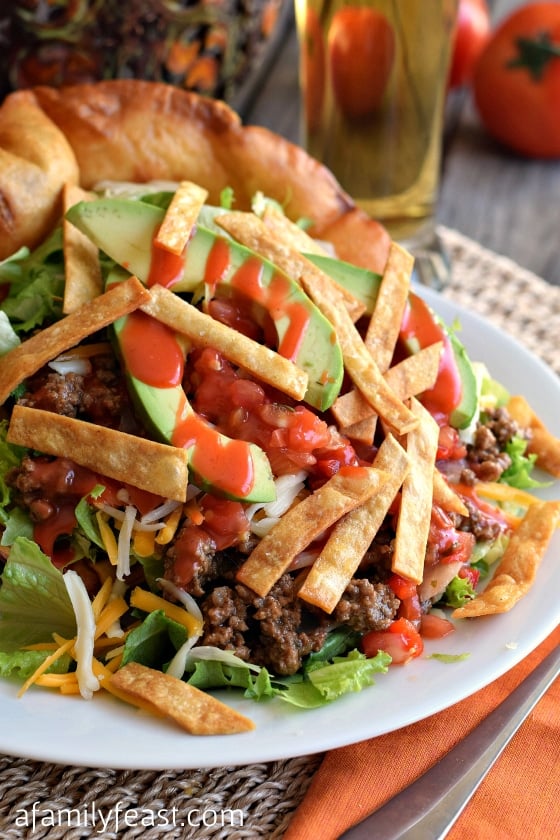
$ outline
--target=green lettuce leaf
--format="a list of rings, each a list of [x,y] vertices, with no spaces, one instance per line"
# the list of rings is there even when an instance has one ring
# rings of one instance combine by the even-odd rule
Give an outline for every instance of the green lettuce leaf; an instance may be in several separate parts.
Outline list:
[[[11,677],[23,681],[33,674],[36,670],[51,653],[51,651],[23,650],[19,650],[11,653],[0,652],[0,678]],[[72,663],[72,659],[68,654],[64,654],[51,664],[45,673],[67,673]]]
[[[11,492],[5,481],[5,475],[11,468],[19,465],[25,451],[22,447],[15,446],[7,442],[8,421],[0,421],[0,507],[4,507],[9,504],[11,497]]]
[[[31,541],[33,538],[33,524],[27,512],[18,508],[14,508],[8,512],[0,510],[0,521],[4,527],[0,541],[0,545],[5,546],[11,546],[18,537],[24,537]]]
[[[29,255],[22,252],[23,258],[14,255],[1,267],[0,276],[4,282],[9,282],[10,288],[9,293],[0,305],[0,309],[6,314],[16,333],[25,333],[44,323],[58,320],[62,314],[62,303],[64,287],[64,274],[62,229],[58,227],[45,242]]]
[[[11,325],[8,317],[6,313],[0,310],[0,356],[1,356],[13,349],[21,343],[19,337]]]
[[[511,459],[511,465],[504,471],[500,477],[500,482],[505,483],[517,489],[527,489],[537,487],[548,486],[551,482],[541,482],[533,478],[531,474],[536,462],[536,455],[532,454],[526,455],[527,441],[523,438],[516,436],[506,444],[505,450]]]
[[[52,640],[52,633],[56,632],[68,639],[76,635],[76,624],[74,612],[61,573],[35,543],[23,537],[18,537],[11,548],[2,577],[2,585],[0,589],[0,650],[10,653],[26,645]]]
[[[169,662],[177,651],[188,638],[188,632],[184,626],[167,617],[162,610],[157,610],[148,614],[139,626],[131,631],[125,641],[122,664],[125,665],[130,662],[136,662],[146,666],[162,670],[165,664]]]
[[[448,606],[454,608],[458,608],[464,605],[467,601],[471,600],[475,597],[476,592],[471,583],[466,579],[455,576],[448,585],[441,601]]]

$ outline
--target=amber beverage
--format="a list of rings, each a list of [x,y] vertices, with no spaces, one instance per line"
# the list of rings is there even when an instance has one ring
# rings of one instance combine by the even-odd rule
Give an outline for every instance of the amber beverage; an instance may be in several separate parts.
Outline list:
[[[387,226],[393,238],[415,249],[429,244],[434,234],[434,210],[437,199],[442,141],[442,124],[457,0],[295,0],[300,49],[300,74],[302,90],[302,142],[309,152],[328,166],[360,206]]]

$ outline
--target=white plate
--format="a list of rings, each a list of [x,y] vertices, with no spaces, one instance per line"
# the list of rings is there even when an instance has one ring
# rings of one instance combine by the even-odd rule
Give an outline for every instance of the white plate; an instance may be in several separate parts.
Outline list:
[[[543,562],[533,589],[510,613],[459,623],[455,633],[441,640],[426,643],[426,652],[469,653],[469,658],[449,665],[422,657],[403,667],[393,666],[386,675],[377,675],[375,686],[314,711],[300,711],[279,701],[258,704],[228,695],[225,699],[255,720],[256,730],[248,734],[225,737],[194,737],[182,734],[175,727],[103,696],[89,703],[78,698],[63,698],[45,690],[33,689],[17,700],[15,685],[3,680],[0,685],[0,719],[4,720],[0,736],[0,750],[6,753],[41,760],[87,766],[146,769],[210,767],[256,763],[322,751],[383,734],[422,719],[464,699],[508,671],[536,647],[556,626],[560,619],[560,601],[557,594],[560,583],[560,533],[556,534]],[[550,370],[518,344],[486,322],[424,290],[422,294],[449,324],[458,316],[463,327],[461,337],[473,358],[485,361],[494,376],[514,392],[525,394],[554,433],[560,434],[560,381]],[[558,496],[558,487],[539,492],[551,498]]]

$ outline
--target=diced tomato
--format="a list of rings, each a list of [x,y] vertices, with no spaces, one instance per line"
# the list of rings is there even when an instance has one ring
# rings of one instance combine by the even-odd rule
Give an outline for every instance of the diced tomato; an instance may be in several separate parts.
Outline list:
[[[465,457],[467,452],[466,446],[461,440],[458,431],[447,424],[440,427],[437,453],[436,460],[458,460]]]
[[[476,588],[479,582],[480,576],[480,571],[472,566],[466,564],[458,573],[458,577],[465,579],[470,583],[473,588]]]
[[[305,406],[289,404],[289,399],[279,403],[277,395],[259,384],[239,375],[230,363],[215,350],[207,349],[191,353],[190,380],[186,387],[195,410],[215,425],[223,433],[233,438],[255,443],[265,451],[269,458],[273,472],[276,476],[293,473],[303,468],[320,481],[330,477],[344,466],[358,466],[360,461],[352,444],[319,416]]]
[[[413,581],[408,580],[397,574],[392,574],[387,581],[387,583],[397,598],[401,600],[412,597],[417,591],[417,586]]]
[[[420,633],[423,638],[433,639],[442,638],[455,630],[453,623],[447,619],[430,613],[422,616],[420,627]]]
[[[236,302],[232,300],[220,298],[211,300],[208,304],[208,314],[222,323],[255,340],[259,340],[261,336],[261,332],[250,311],[245,310]]]
[[[249,524],[242,505],[240,502],[220,498],[210,495],[204,495],[200,505],[204,515],[204,530],[212,537],[219,551],[238,543],[240,539],[248,530]]]
[[[420,634],[409,620],[403,618],[397,618],[386,631],[371,631],[364,636],[361,641],[362,651],[369,657],[373,657],[381,650],[389,654],[392,659],[392,664],[404,664],[411,659],[420,656],[424,647]]]
[[[397,618],[403,618],[411,622],[415,628],[419,629],[420,622],[422,615],[421,603],[420,598],[416,591],[412,596],[401,600],[397,613]]]
[[[440,508],[434,504],[432,511],[426,561],[428,565],[434,565],[438,562],[450,563],[457,561],[468,563],[475,543],[475,539],[472,533],[456,529],[448,515]]]

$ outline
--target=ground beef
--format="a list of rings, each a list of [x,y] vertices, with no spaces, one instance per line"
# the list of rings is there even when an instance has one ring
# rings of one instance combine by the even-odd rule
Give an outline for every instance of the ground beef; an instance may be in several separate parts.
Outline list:
[[[375,629],[385,629],[395,615],[399,602],[388,587],[382,584],[374,584],[363,578],[351,581],[332,617],[310,606],[297,597],[297,586],[292,575],[285,573],[265,597],[260,597],[243,585],[233,583],[217,587],[201,603],[205,629],[200,643],[213,645],[232,651],[246,661],[266,666],[274,673],[281,675],[293,674],[299,670],[305,656],[321,649],[330,630],[343,623],[360,633]]]
[[[477,540],[484,541],[490,541],[494,540],[499,536],[503,529],[499,522],[486,515],[467,497],[463,497],[464,502],[469,511],[469,516],[463,519],[463,523],[458,526],[463,530],[467,530],[473,534]]]
[[[106,426],[120,428],[122,417],[129,406],[129,400],[125,384],[115,359],[110,354],[91,357],[91,372],[86,375],[74,373],[59,374],[46,366],[26,382],[26,393],[18,400],[18,404],[53,412],[65,416],[87,420]]]
[[[467,462],[460,479],[466,483],[472,485],[478,480],[483,481],[497,481],[505,470],[511,465],[511,459],[504,450],[507,444],[516,436],[525,434],[511,417],[505,408],[499,408],[489,413],[483,425],[479,424],[476,429],[473,442],[467,448]]]
[[[366,579],[353,579],[347,587],[334,612],[335,623],[344,624],[361,633],[365,633],[371,630],[383,630],[387,628],[393,619],[400,603],[388,586],[382,583],[373,583]]]
[[[17,402],[22,405],[56,413],[64,416],[76,418],[84,397],[84,378],[81,374],[70,373],[63,375],[53,372],[40,375],[28,382],[28,391]]]

